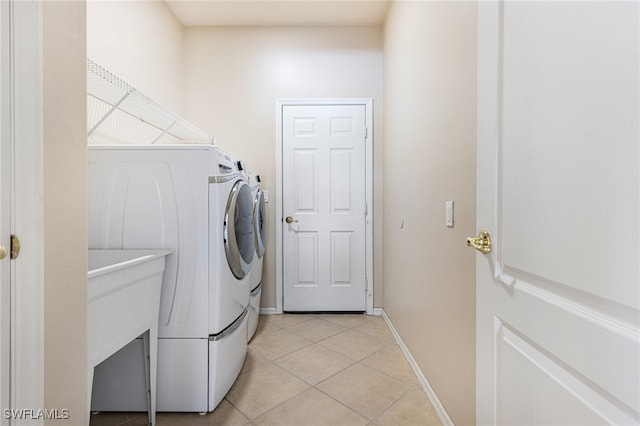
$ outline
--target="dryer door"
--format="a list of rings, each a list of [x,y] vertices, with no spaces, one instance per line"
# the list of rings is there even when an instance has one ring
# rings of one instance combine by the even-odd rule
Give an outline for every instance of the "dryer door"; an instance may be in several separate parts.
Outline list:
[[[224,242],[226,255],[229,266],[232,272],[236,278],[242,279],[250,272],[254,254],[254,247],[253,202],[250,189],[248,185],[245,181],[239,180],[234,184],[229,197],[225,213],[224,228]]]
[[[265,203],[264,192],[258,187],[254,201],[254,221],[255,243],[255,252],[259,259],[263,257],[265,250],[265,234],[266,228]]]

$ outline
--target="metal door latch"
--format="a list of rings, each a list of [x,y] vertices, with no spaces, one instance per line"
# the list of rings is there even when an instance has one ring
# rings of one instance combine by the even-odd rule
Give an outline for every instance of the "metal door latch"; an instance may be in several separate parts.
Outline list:
[[[20,242],[19,238],[15,235],[12,234],[10,238],[11,244],[10,257],[11,259],[15,259],[19,256],[20,250]]]
[[[10,253],[10,259],[14,259],[18,257],[20,252],[20,241],[17,236],[12,234],[10,237],[10,249],[8,250],[5,246],[0,246],[0,260],[4,259]]]

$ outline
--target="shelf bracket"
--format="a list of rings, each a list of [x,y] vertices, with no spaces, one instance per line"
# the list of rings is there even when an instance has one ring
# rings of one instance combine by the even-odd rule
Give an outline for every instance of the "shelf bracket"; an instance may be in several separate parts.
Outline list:
[[[175,120],[175,121],[161,132],[151,143],[151,144],[155,144],[161,137],[168,133],[171,128],[177,123],[178,123],[178,120]]]
[[[119,108],[119,107],[127,98],[132,92],[133,91],[128,91],[122,98],[118,100],[102,118],[88,131],[88,138],[113,112]]]

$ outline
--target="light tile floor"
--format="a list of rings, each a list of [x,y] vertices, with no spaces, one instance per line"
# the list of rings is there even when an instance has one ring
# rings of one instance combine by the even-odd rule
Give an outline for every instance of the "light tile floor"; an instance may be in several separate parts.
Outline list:
[[[352,314],[287,314],[261,316],[258,329],[250,344],[245,363],[237,381],[216,410],[205,415],[194,413],[157,413],[157,426],[230,426],[234,425],[331,426],[373,426],[400,425],[407,426],[440,425],[439,419],[384,321],[381,317]],[[141,426],[147,424],[147,413],[98,413],[91,416],[91,426]]]

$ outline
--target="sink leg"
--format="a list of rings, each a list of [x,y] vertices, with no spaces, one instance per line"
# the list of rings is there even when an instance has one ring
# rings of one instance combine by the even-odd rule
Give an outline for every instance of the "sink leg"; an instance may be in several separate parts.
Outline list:
[[[87,400],[88,400],[87,404],[86,425],[90,425],[91,408],[92,388],[93,384],[94,368],[92,367],[93,368],[89,368],[87,376],[88,385],[87,388]]]
[[[147,387],[147,404],[149,420],[149,425],[154,426],[156,422],[156,390],[157,368],[157,345],[158,329],[157,325],[153,325],[148,331],[143,334],[143,343],[145,362],[145,371]]]

